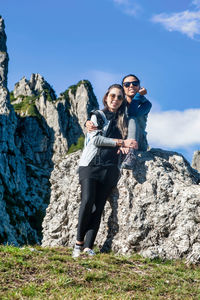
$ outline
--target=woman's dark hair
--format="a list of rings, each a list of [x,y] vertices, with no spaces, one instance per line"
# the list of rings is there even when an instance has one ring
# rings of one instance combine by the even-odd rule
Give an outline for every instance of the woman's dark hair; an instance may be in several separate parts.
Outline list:
[[[123,87],[119,84],[112,84],[107,90],[107,91],[103,98],[103,101],[102,101],[105,108],[109,108],[107,107],[107,103],[106,100],[109,93],[111,89],[116,88],[120,89],[123,95],[123,103],[125,100],[125,93]]]
[[[135,77],[135,79],[139,81],[140,84],[140,81],[139,79],[136,75],[132,74],[128,74],[130,75],[126,75],[122,80],[122,85],[123,87],[124,80],[128,77],[133,76],[131,77]]]
[[[103,101],[104,109],[106,109],[108,108],[106,99],[107,99],[109,93],[111,89],[115,88],[120,89],[123,95],[123,101],[117,112],[118,113],[118,117],[117,126],[120,131],[122,135],[123,139],[125,139],[128,133],[128,121],[125,113],[126,105],[125,93],[123,87],[119,84],[114,84],[110,86],[107,91],[103,98]]]

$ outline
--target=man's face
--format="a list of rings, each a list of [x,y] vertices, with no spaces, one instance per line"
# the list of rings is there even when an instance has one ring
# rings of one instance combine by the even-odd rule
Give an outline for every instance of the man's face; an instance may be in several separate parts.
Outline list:
[[[130,77],[125,78],[123,83],[123,87],[126,95],[129,97],[133,98],[138,91],[139,91],[140,87],[140,85],[137,79],[133,76],[128,76]],[[138,85],[134,85],[132,82],[138,83]]]

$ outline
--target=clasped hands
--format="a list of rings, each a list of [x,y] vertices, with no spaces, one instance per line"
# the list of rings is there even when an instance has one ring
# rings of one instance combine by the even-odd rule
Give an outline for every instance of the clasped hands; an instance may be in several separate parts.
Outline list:
[[[134,139],[128,139],[124,140],[124,146],[119,148],[117,152],[119,154],[121,151],[122,153],[123,154],[127,154],[131,148],[137,150],[138,148],[138,144],[136,140]],[[93,132],[91,131],[97,130],[97,128],[93,123],[92,121],[88,120],[86,123],[86,127],[88,132]]]
[[[136,140],[134,139],[127,139],[125,140],[124,141],[124,146],[119,148],[117,152],[119,155],[120,151],[122,154],[128,154],[129,150],[132,149],[136,149],[137,151],[138,147],[138,144]]]

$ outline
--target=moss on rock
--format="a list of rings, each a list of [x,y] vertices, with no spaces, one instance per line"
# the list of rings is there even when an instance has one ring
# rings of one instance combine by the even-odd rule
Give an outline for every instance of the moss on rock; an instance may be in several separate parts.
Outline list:
[[[79,150],[83,149],[84,145],[84,137],[82,134],[78,139],[77,143],[76,144],[72,144],[69,149],[68,152],[68,154],[75,152]]]
[[[10,93],[10,102],[12,102],[16,100],[14,96],[14,94],[12,90]]]
[[[41,117],[40,113],[39,113],[35,104],[36,100],[39,97],[37,96],[24,96],[22,95],[17,98],[22,98],[22,101],[19,103],[13,104],[14,109],[17,114],[21,115],[23,113],[24,116],[29,116],[36,117],[40,119]]]
[[[74,96],[75,98],[77,90],[80,85],[83,84],[84,84],[84,85],[88,92],[94,93],[93,92],[93,88],[91,83],[89,82],[91,81],[85,80],[81,80],[75,85],[68,86],[70,87],[59,95],[66,97],[64,98],[69,101],[69,91],[71,91],[71,92]]]

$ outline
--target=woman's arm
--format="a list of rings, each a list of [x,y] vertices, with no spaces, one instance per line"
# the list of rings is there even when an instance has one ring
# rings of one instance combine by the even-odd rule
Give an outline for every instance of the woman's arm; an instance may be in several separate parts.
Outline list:
[[[99,147],[103,146],[114,147],[116,146],[116,143],[114,139],[105,137],[101,135],[102,131],[97,129],[98,126],[97,119],[96,115],[93,114],[91,117],[91,120],[90,120],[96,129],[91,131],[86,134],[86,139],[87,143],[90,142],[94,144],[94,145]]]
[[[126,140],[119,139],[109,138],[98,135],[93,138],[93,143],[98,147],[106,146],[109,147],[115,147],[132,148],[137,149],[137,141],[133,139],[124,139]]]
[[[116,147],[135,148],[137,147],[136,143],[138,143],[133,139],[126,139],[126,140],[110,138],[100,135],[101,131],[102,130],[94,130],[91,132],[87,133],[86,138],[88,142],[92,142],[95,146],[100,147],[106,146],[107,147]],[[91,120],[96,127],[98,126],[97,121],[97,119],[95,115],[92,115]]]

